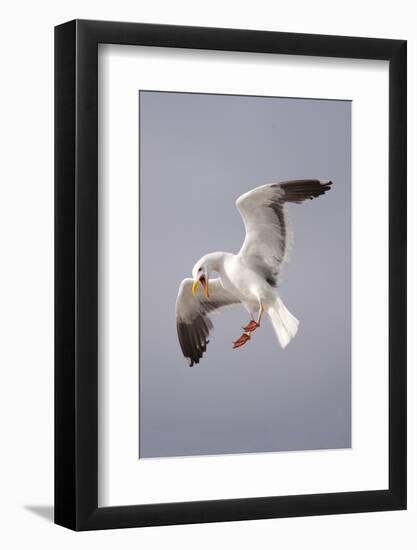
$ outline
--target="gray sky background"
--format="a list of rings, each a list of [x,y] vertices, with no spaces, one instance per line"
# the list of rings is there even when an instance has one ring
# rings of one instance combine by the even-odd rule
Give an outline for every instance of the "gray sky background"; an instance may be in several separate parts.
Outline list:
[[[340,101],[148,92],[140,93],[140,458],[170,456],[344,448],[351,447],[351,102]],[[207,351],[199,365],[189,368],[176,340],[175,303],[179,284],[183,278],[191,276],[192,265],[205,253],[216,251],[238,252],[244,237],[244,227],[234,202],[239,195],[261,184],[299,178],[331,179],[335,185],[326,195],[305,204],[288,206],[294,237],[290,263],[286,265],[279,293],[287,307],[300,321],[299,333],[285,350],[280,349],[267,317],[248,345],[233,351],[230,343],[241,334],[241,327],[250,319],[243,307],[213,316],[214,328]]]

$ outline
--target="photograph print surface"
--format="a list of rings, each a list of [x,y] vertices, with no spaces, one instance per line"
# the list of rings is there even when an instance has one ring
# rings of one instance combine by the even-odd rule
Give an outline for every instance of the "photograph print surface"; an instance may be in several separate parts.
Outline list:
[[[350,448],[351,437],[351,101],[144,91],[139,91],[140,224],[140,355],[139,458],[186,456]]]

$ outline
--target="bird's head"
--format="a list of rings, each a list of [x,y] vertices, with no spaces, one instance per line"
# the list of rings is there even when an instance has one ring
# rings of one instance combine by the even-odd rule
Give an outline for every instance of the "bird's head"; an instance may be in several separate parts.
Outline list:
[[[205,296],[209,300],[209,282],[208,284],[209,276],[209,262],[208,258],[204,255],[194,266],[192,272],[193,283],[192,288],[192,294],[195,295],[199,284],[201,284]]]

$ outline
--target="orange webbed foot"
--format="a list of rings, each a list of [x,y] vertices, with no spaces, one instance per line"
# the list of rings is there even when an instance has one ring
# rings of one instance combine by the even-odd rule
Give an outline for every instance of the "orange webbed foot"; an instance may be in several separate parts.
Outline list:
[[[260,324],[254,320],[251,320],[247,325],[243,327],[243,330],[246,332],[252,332],[256,330],[256,329],[260,327]]]
[[[240,347],[250,340],[250,334],[245,332],[235,341],[233,343],[233,349],[239,348]]]

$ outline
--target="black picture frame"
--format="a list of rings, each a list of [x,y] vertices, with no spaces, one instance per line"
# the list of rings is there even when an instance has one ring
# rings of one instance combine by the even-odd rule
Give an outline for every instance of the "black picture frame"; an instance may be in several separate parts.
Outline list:
[[[55,523],[76,530],[86,530],[316,515],[406,509],[406,41],[213,28],[205,28],[97,21],[74,20],[55,27]],[[98,45],[102,43],[346,58],[389,60],[389,489],[328,494],[314,494],[113,507],[98,507],[98,287]]]

